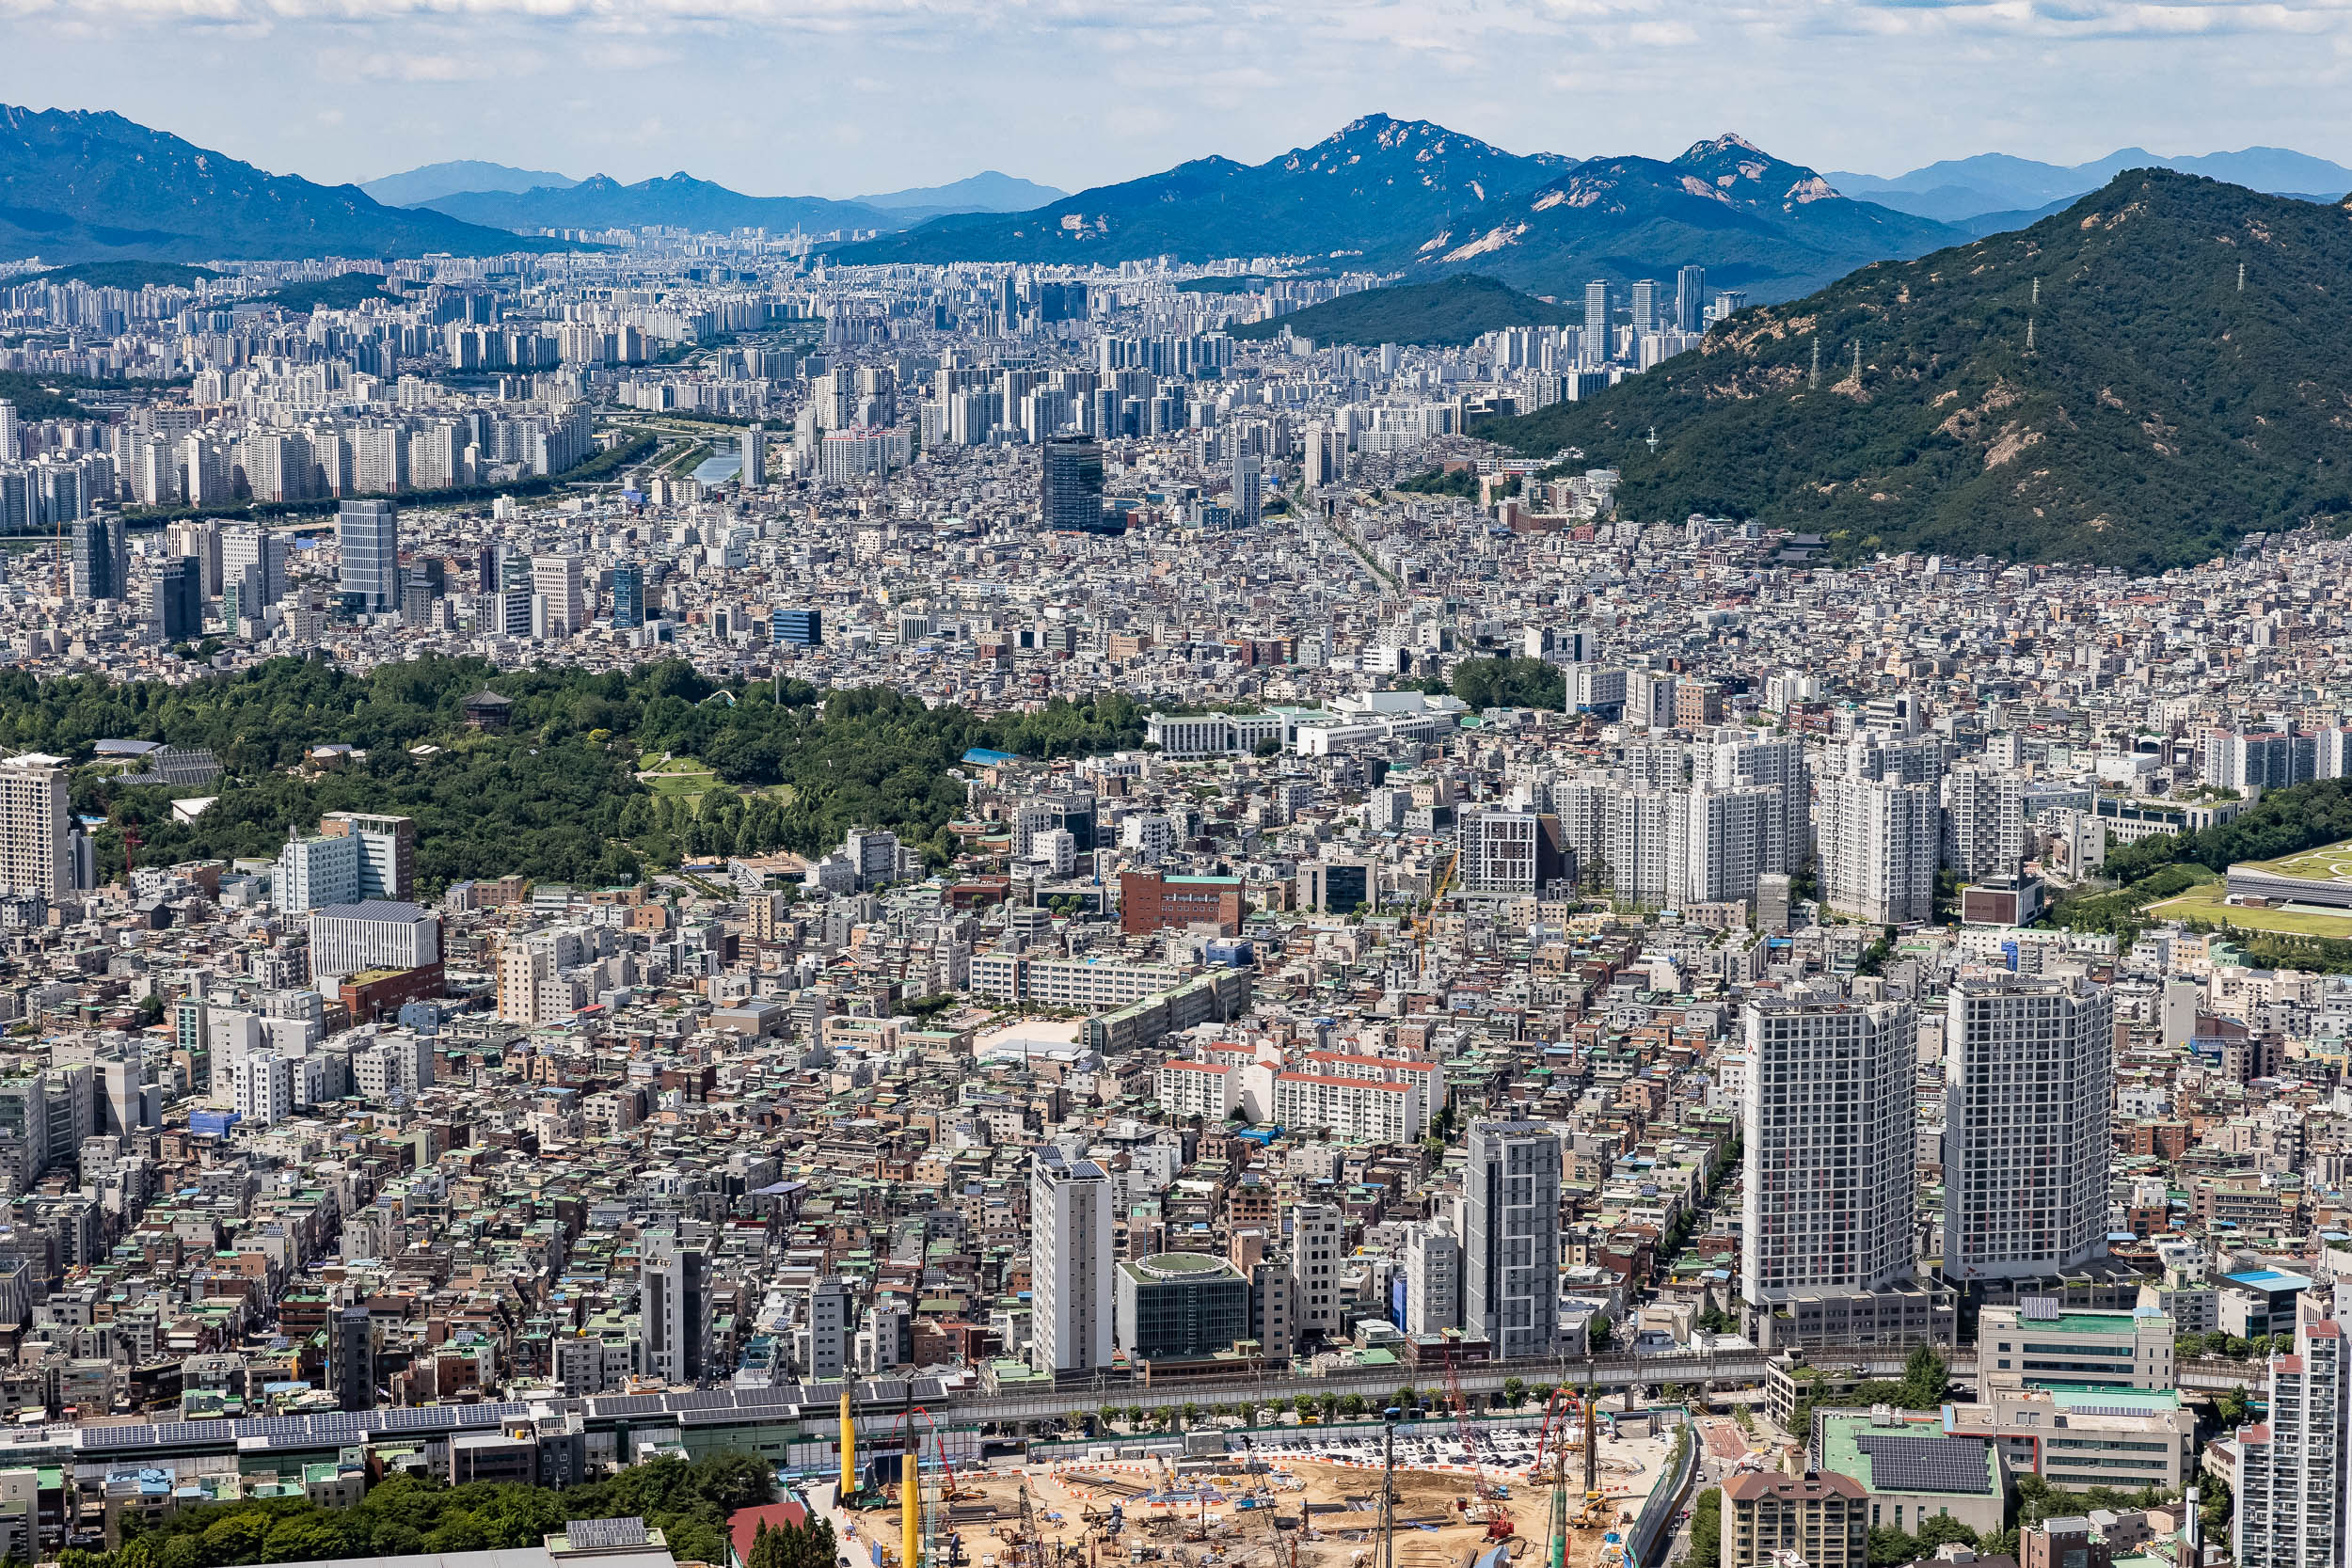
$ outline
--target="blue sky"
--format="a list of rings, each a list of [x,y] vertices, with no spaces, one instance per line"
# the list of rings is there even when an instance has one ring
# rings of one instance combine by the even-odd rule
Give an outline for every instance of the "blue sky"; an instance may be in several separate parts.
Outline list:
[[[2133,144],[2171,155],[2273,144],[2352,163],[2352,0],[1688,0],[1663,5],[1611,0],[1168,0],[1141,6],[1072,0],[0,0],[0,101],[38,107],[109,108],[275,170],[337,182],[458,156],[630,180],[683,169],[757,194],[848,195],[952,180],[988,166],[1072,189],[1141,174],[1210,151],[1256,162],[1373,111],[1433,119],[1518,151],[1670,155],[1698,138],[1734,130],[1778,156],[1821,168],[1892,174],[1932,159],[1992,150],[2073,163]]]

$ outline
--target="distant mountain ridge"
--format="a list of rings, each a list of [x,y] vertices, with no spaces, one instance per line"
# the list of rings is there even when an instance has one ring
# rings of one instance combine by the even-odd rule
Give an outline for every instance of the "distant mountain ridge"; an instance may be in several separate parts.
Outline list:
[[[445,196],[472,191],[522,192],[540,187],[567,188],[579,182],[557,172],[529,170],[480,160],[457,160],[434,164],[362,182],[359,187],[376,200],[389,206],[419,205]]]
[[[1963,557],[2085,561],[2152,572],[2224,554],[2246,534],[2352,516],[2352,461],[2344,452],[2352,366],[2339,346],[2352,338],[2352,203],[2325,207],[2167,170],[2136,169],[2032,227],[1907,261],[1876,262],[1804,299],[1743,310],[1712,329],[1702,346],[1587,400],[1483,424],[1475,431],[1534,456],[1577,448],[1582,462],[1618,467],[1620,514],[1645,521],[1722,514],[1824,536],[1838,558],[1910,549]]]
[[[1982,154],[1934,163],[1899,176],[1883,177],[1836,171],[1825,176],[1842,193],[1941,222],[1963,223],[1994,213],[2031,211],[2072,200],[2101,186],[2127,168],[2159,167],[2208,177],[2273,195],[2332,201],[2352,191],[2352,168],[2290,150],[2255,146],[2236,151],[2166,158],[2134,146],[2077,166],[2061,166],[2003,154]]]
[[[1710,289],[1738,288],[1767,301],[1803,293],[1873,260],[1919,254],[1963,237],[1945,225],[1841,197],[1818,172],[1773,157],[1740,136],[1726,135],[1695,144],[1669,163],[1642,157],[1596,158],[1580,163],[1551,182],[1504,201],[1475,231],[1450,230],[1426,240],[1412,260],[1417,271],[1467,266],[1533,292],[1566,293],[1594,277],[1619,284],[1671,274],[1678,265],[1705,265]]]
[[[293,176],[275,175],[108,112],[39,111],[0,104],[0,259],[37,257],[54,265],[91,261],[175,261],[418,256],[435,252],[479,257],[547,247],[438,214],[384,206],[355,186],[327,187]]]
[[[946,217],[838,250],[842,262],[930,261],[1112,262],[1168,255],[1186,261],[1268,254],[1311,255],[1341,265],[1406,272],[1410,282],[1472,271],[1531,292],[1567,293],[1596,277],[1617,283],[1669,274],[1683,263],[1708,266],[1709,286],[1744,288],[1761,299],[1795,294],[1874,259],[1916,253],[1964,237],[1957,230],[1841,197],[1813,171],[1769,156],[1736,135],[1697,144],[1671,163],[1643,158],[1577,160],[1554,154],[1518,155],[1430,122],[1371,115],[1321,141],[1251,166],[1216,156],[1011,215]]]
[[[1192,160],[1157,174],[1079,193],[1031,211],[1010,214],[946,217],[842,251],[843,262],[981,261],[1041,262],[1110,262],[1169,254],[1193,261],[1234,255],[1312,254],[1343,258],[1386,256],[1468,211],[1549,180],[1571,161],[1552,155],[1520,156],[1429,122],[1375,115],[1357,119],[1326,140],[1250,166],[1218,155]]]
[[[472,223],[512,230],[627,228],[662,226],[721,231],[742,228],[765,228],[774,231],[897,228],[897,220],[882,210],[858,203],[801,197],[756,198],[680,172],[628,184],[599,173],[563,188],[540,187],[520,192],[469,191],[432,198],[423,207]]]
[[[925,217],[953,213],[1001,213],[1031,210],[1063,198],[1068,194],[1060,189],[990,170],[948,183],[851,198],[853,203],[887,212],[909,223]]]

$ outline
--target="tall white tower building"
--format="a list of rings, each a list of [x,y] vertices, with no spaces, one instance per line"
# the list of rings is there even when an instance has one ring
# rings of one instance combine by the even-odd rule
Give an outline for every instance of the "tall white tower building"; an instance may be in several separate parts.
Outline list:
[[[1946,1030],[1945,1270],[1952,1280],[2036,1277],[2074,1267],[2103,1252],[2107,1227],[2110,1090],[2113,1077],[2113,1012],[2107,990],[2087,980],[2009,977],[1958,981],[1949,991]]]
[[[1799,999],[1751,1002],[1743,1016],[1748,1066],[1743,1095],[1742,1279],[1751,1304],[1783,1303],[1804,1290],[1866,1293],[1910,1277],[1914,1270],[1914,1107],[1911,1074],[1917,1035],[1914,1012],[1906,1003]]]
[[[1039,1152],[1031,1168],[1030,1196],[1032,1304],[1032,1367],[1043,1373],[1104,1367],[1112,1360],[1114,1336],[1112,1233],[1115,1220],[1111,1184],[1104,1168],[1089,1159],[1071,1160],[1051,1147]]]

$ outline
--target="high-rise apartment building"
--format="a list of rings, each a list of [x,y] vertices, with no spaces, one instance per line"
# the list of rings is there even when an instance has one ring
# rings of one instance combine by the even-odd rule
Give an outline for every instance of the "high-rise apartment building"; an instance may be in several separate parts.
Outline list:
[[[1343,1322],[1339,1273],[1345,1217],[1335,1204],[1311,1202],[1295,1205],[1289,1212],[1292,1291],[1297,1333],[1318,1333],[1327,1338],[1339,1335]]]
[[[1607,281],[1596,279],[1585,286],[1582,327],[1580,337],[1581,357],[1587,366],[1605,364],[1611,356],[1611,288]]]
[[[387,499],[344,499],[338,512],[339,585],[342,593],[355,600],[361,613],[386,613],[400,609],[403,584],[399,568],[397,509]]]
[[[1497,1358],[1551,1354],[1557,1342],[1561,1242],[1559,1216],[1563,1154],[1558,1134],[1540,1123],[1479,1121],[1470,1127],[1464,1200],[1464,1330],[1486,1338]]]
[[[2106,1233],[2110,1091],[2113,1078],[2113,1009],[2106,990],[2088,980],[2010,977],[1959,980],[1949,990],[1946,1023],[1945,1269],[1954,1281],[2042,1276],[2074,1267],[2103,1252]]]
[[[1461,1327],[1462,1252],[1451,1219],[1441,1216],[1406,1225],[1403,1247],[1406,1280],[1406,1330],[1409,1335],[1438,1334]]]
[[[1107,1367],[1114,1355],[1114,1292],[1112,1235],[1116,1220],[1111,1183],[1102,1166],[1090,1159],[1067,1159],[1058,1148],[1046,1148],[1035,1156],[1030,1177],[1030,1236],[1033,1368],[1046,1374]]]
[[[68,770],[59,759],[28,753],[0,763],[0,891],[58,899],[74,889],[69,845]]]
[[[1795,997],[1750,1002],[1744,1013],[1742,1280],[1751,1305],[1784,1303],[1798,1291],[1868,1292],[1907,1278],[1913,1274],[1915,1113],[1911,1078],[1918,1031],[1908,1004]]]
[[[1931,917],[1942,837],[1941,809],[1936,786],[1838,776],[1820,781],[1818,830],[1820,888],[1824,903],[1833,911],[1877,924],[1921,922]]]
[[[1263,520],[1263,481],[1260,457],[1253,451],[1245,449],[1234,451],[1232,467],[1231,510],[1235,526],[1253,526]]]
[[[2342,1324],[2331,1319],[2306,1319],[2296,1323],[2292,1354],[2273,1353],[2266,1374],[2266,1419],[2234,1433],[2235,1465],[2231,1479],[2234,1503],[2232,1526],[2232,1554],[2240,1568],[2341,1568],[2345,1561],[2347,1453],[2347,1428],[2352,1426],[2352,1399],[2347,1398],[2346,1339]]]
[[[1703,266],[1685,265],[1677,273],[1675,305],[1677,328],[1684,332],[1699,332],[1705,329],[1706,292],[1706,272]]]
[[[658,1229],[646,1233],[641,1269],[641,1328],[648,1373],[670,1386],[694,1386],[710,1372],[712,1316],[708,1249],[697,1243],[682,1239],[675,1230]]]

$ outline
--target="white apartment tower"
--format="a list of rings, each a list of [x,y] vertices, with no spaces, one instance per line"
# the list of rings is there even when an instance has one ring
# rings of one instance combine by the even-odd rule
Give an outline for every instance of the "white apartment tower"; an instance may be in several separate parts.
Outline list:
[[[26,753],[0,763],[0,892],[58,898],[72,891],[67,770],[56,758]]]
[[[1944,1143],[1946,1272],[1954,1280],[2040,1277],[2074,1267],[2103,1251],[2106,1232],[2110,1092],[2113,1075],[2113,1012],[2107,990],[2087,980],[2007,977],[1958,981],[1949,991],[1945,1037],[1947,1100]]]
[[[2352,1422],[2343,1325],[2329,1318],[2297,1323],[2293,1355],[2273,1353],[2267,1368],[2267,1420],[2236,1432],[2231,1552],[2241,1568],[2340,1568],[2344,1560],[2347,1424]]]
[[[1798,998],[1750,1003],[1743,1017],[1747,1062],[1743,1094],[1742,1276],[1750,1303],[1778,1303],[1800,1291],[1872,1291],[1906,1278],[1913,1273],[1915,1122],[1911,1072],[1918,1032],[1908,1004]]]
[[[1291,1267],[1295,1324],[1299,1333],[1319,1332],[1328,1337],[1338,1336],[1343,1323],[1338,1275],[1344,1219],[1335,1204],[1302,1203],[1291,1209]]]
[[[1406,1332],[1411,1335],[1437,1334],[1461,1327],[1462,1263],[1460,1243],[1450,1219],[1442,1216],[1406,1226],[1403,1248],[1406,1285]]]
[[[1464,1327],[1466,1335],[1484,1335],[1497,1359],[1551,1354],[1557,1341],[1561,1244],[1559,1215],[1563,1154],[1558,1135],[1541,1123],[1479,1121],[1470,1128],[1464,1206]]]
[[[1819,824],[1820,882],[1824,902],[1833,911],[1881,925],[1920,922],[1931,917],[1942,838],[1942,818],[1936,785],[1906,784],[1851,777],[1832,777],[1820,781]]]
[[[1110,1180],[1092,1159],[1070,1160],[1051,1147],[1036,1155],[1030,1180],[1030,1243],[1032,1287],[1032,1367],[1045,1374],[1105,1367],[1114,1354],[1113,1233],[1116,1219]]]

